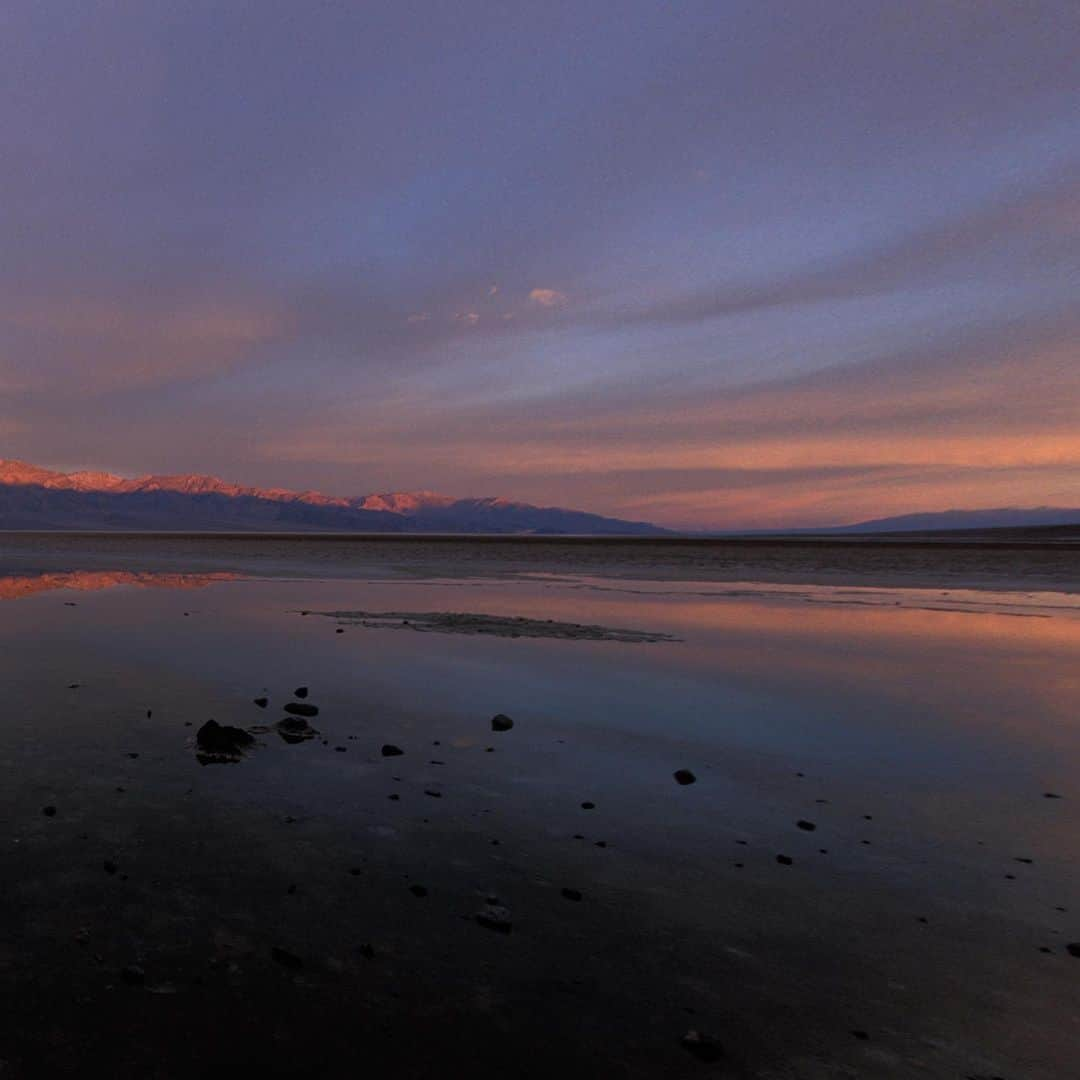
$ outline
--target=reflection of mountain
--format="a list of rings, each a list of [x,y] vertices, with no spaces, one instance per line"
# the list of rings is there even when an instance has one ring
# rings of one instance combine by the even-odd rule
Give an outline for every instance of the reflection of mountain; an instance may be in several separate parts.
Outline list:
[[[39,593],[62,589],[84,591],[97,591],[124,585],[132,585],[145,588],[200,589],[216,582],[238,580],[240,575],[228,572],[195,574],[110,571],[73,571],[66,572],[14,575],[0,575],[0,600],[12,600]]]
[[[129,479],[105,473],[58,473],[16,461],[0,461],[0,529],[183,530],[503,533],[660,535],[666,531],[655,526],[553,507],[540,507],[498,498],[456,499],[427,492],[394,493],[348,497],[328,496],[320,493],[243,487],[206,475],[151,476]]]

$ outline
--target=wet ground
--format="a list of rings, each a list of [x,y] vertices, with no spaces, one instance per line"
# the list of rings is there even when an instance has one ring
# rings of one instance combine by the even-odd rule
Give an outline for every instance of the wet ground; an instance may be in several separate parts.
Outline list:
[[[395,559],[335,561],[302,545],[281,553],[225,565],[151,544],[125,566],[106,566],[107,550],[86,558],[0,547],[0,675],[8,709],[0,738],[2,1035],[0,1076],[357,1076],[503,1076],[873,1078],[1056,1080],[1074,1075],[1080,1044],[1080,842],[1080,602],[1068,577],[1023,590],[952,571],[948,588],[742,582],[575,567],[556,557],[486,574],[479,555],[452,573]],[[208,720],[253,734],[252,744],[201,765],[197,733]],[[409,615],[482,614],[498,632],[464,633],[403,626]],[[542,631],[575,624],[607,631],[596,637]],[[286,717],[318,734],[290,740]],[[502,632],[518,618],[538,634]]]

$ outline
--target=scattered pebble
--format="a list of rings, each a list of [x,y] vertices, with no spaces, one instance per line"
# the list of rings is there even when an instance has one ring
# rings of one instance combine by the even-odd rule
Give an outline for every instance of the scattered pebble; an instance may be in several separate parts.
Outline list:
[[[302,686],[294,689],[294,696],[299,699],[303,699],[308,696],[309,690],[307,686]]]
[[[479,925],[492,931],[508,934],[512,931],[512,922],[509,910],[505,907],[496,903],[488,902],[485,907],[476,913],[475,920]]]
[[[586,810],[590,810],[595,809],[596,804],[590,801],[585,801],[580,804],[582,809]]]
[[[384,744],[381,748],[381,753],[383,757],[401,756],[405,753],[401,748],[393,744]]]
[[[697,779],[693,772],[687,769],[678,769],[673,775],[677,783],[682,786],[686,786],[695,783]]]
[[[513,721],[510,717],[500,713],[494,716],[491,721],[491,727],[494,732],[505,732],[511,730],[513,726]]]
[[[707,1063],[713,1063],[724,1057],[724,1049],[722,1045],[716,1038],[695,1030],[690,1030],[681,1038],[681,1046],[700,1061]]]
[[[807,820],[801,819],[795,823],[799,829],[806,831],[816,831],[816,824]]]
[[[276,946],[271,948],[271,957],[274,961],[282,966],[291,970],[300,970],[303,966],[303,960],[298,956],[285,949]]]
[[[788,866],[793,864],[792,858],[783,854],[777,854],[776,859],[777,863]]]

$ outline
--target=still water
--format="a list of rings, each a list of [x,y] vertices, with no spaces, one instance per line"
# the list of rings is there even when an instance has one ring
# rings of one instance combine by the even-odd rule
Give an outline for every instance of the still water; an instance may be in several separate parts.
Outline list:
[[[7,828],[1,976],[13,1032],[1,1054],[17,1076],[75,1071],[80,1054],[104,1055],[116,1075],[204,1075],[206,1062],[263,1067],[302,1051],[306,1065],[284,1075],[346,1075],[359,1048],[416,1076],[459,1068],[537,1076],[577,1066],[599,1076],[696,1076],[705,1065],[681,1042],[692,1029],[718,1042],[726,1075],[753,1077],[1070,1077],[1080,1056],[1080,927],[1080,597],[1067,592],[653,580],[549,568],[512,574],[262,577],[250,571],[19,570],[0,579],[0,675],[8,708],[0,739],[0,802]],[[194,733],[208,719],[255,731],[256,741],[235,763],[200,765]],[[298,687],[309,687],[317,738],[287,744],[274,727]],[[482,634],[427,629],[422,617],[453,611],[497,617]],[[573,623],[664,636],[641,644],[574,636]],[[194,1025],[213,1030],[197,1048],[181,1034]],[[510,933],[476,919],[497,907]],[[208,1009],[229,1011],[228,1033],[208,1019]],[[533,636],[553,624],[571,624],[567,637]],[[512,716],[512,731],[492,731],[495,713]]]

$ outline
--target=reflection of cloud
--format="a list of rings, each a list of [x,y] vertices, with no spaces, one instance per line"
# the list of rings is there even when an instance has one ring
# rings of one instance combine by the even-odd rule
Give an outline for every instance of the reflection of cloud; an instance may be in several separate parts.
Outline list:
[[[567,302],[567,296],[561,292],[553,289],[545,288],[533,288],[529,294],[528,299],[533,303],[546,308],[551,308],[561,306]]]
[[[96,591],[127,585],[148,588],[181,589],[200,589],[219,582],[239,580],[241,575],[230,572],[218,572],[198,574],[112,571],[73,571],[65,572],[0,576],[0,600],[18,599],[29,595],[56,590]]]

